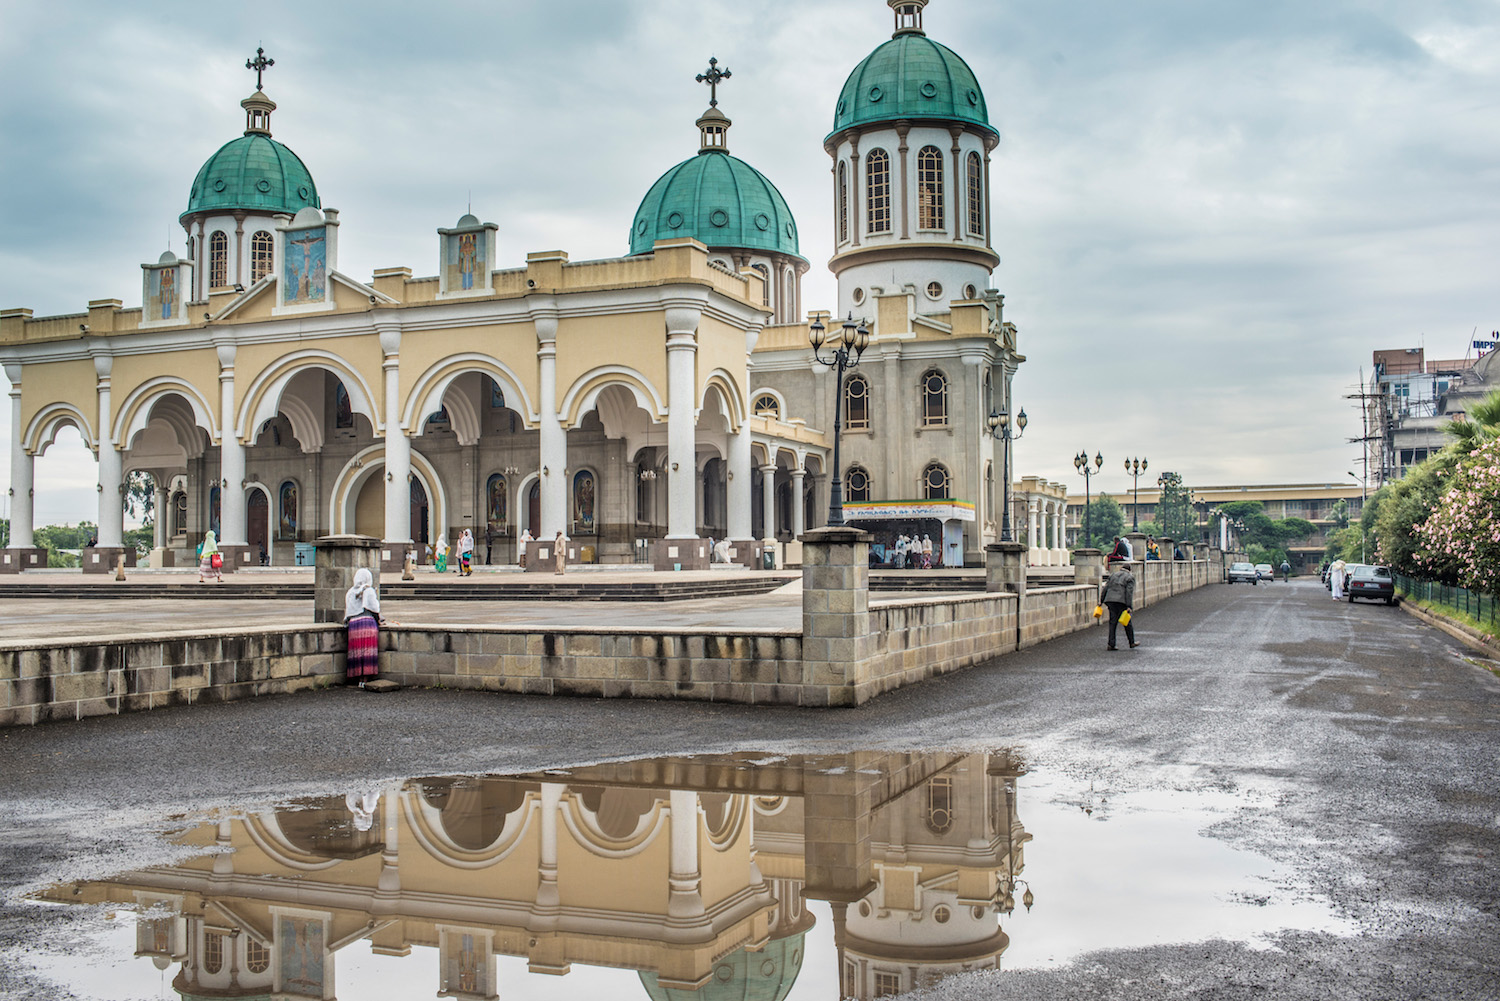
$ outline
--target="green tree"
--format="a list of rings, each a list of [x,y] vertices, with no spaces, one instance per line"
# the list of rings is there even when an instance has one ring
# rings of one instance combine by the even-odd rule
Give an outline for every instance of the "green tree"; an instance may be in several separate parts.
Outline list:
[[[142,527],[124,532],[122,541],[125,546],[133,548],[139,557],[150,552],[154,544],[154,525],[148,520]]]
[[[1350,520],[1347,501],[1341,498],[1332,505],[1329,512],[1329,520],[1333,522],[1334,526],[1339,529],[1348,528]]]
[[[148,520],[153,517],[155,505],[155,480],[150,474],[139,470],[133,470],[126,475],[125,511],[132,516]]]
[[[1329,533],[1325,549],[1325,558],[1330,562],[1340,559],[1350,562],[1360,562],[1362,535],[1359,526],[1346,526]]]
[[[1376,560],[1410,576],[1431,577],[1446,583],[1457,583],[1457,568],[1430,562],[1425,566],[1416,558],[1422,547],[1416,533],[1417,527],[1425,523],[1444,492],[1460,457],[1455,450],[1445,449],[1408,470],[1402,478],[1382,486],[1370,499],[1361,522],[1368,541],[1367,552]]]
[[[1087,520],[1091,530],[1087,538],[1080,542],[1080,547],[1103,549],[1107,551],[1111,546],[1115,537],[1123,534],[1125,530],[1125,516],[1122,507],[1112,498],[1107,495],[1101,495],[1090,502]]]
[[[1247,557],[1252,564],[1269,564],[1274,572],[1278,572],[1282,562],[1287,561],[1287,555],[1284,549],[1267,547],[1257,544],[1251,544],[1247,550]]]
[[[1474,406],[1469,414],[1451,419],[1444,426],[1444,431],[1454,438],[1453,447],[1465,455],[1500,435],[1500,390],[1495,390],[1482,402]]]
[[[0,519],[0,548],[4,548],[9,546],[9,519]]]

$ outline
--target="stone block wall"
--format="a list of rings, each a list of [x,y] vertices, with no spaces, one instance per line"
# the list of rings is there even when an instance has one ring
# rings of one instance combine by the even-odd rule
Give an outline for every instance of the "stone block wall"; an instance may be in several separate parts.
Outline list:
[[[855,684],[854,703],[858,705],[879,694],[941,674],[975,665],[1016,649],[1016,595],[1003,593],[989,593],[981,595],[946,596],[877,604],[869,613],[873,649]]]
[[[1060,588],[1036,589],[1027,592],[1021,629],[1020,648],[1024,649],[1088,627],[1093,621],[1092,612],[1097,602],[1098,588],[1091,585],[1073,585]]]

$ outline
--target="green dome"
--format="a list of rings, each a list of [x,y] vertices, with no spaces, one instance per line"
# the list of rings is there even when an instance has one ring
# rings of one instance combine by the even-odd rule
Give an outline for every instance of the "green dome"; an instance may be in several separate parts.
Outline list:
[[[649,190],[635,214],[630,237],[630,255],[650,253],[655,240],[692,237],[712,248],[724,247],[780,253],[800,257],[796,225],[785,199],[770,181],[748,164],[722,151],[706,151],[668,170]]]
[[[206,161],[194,180],[187,210],[183,216],[198,212],[236,209],[270,213],[284,212],[293,215],[303,207],[321,207],[313,179],[304,164],[289,148],[261,133],[249,133],[226,143]]]
[[[800,972],[803,958],[805,931],[788,937],[770,940],[762,951],[752,953],[742,948],[717,962],[708,982],[696,991],[660,986],[657,973],[642,971],[639,976],[648,996],[654,1001],[782,1001],[788,996]]]
[[[970,67],[955,52],[919,33],[904,32],[879,46],[852,71],[843,86],[836,107],[832,135],[852,126],[901,119],[952,119],[979,126],[993,133],[988,121],[986,102],[978,82]]]

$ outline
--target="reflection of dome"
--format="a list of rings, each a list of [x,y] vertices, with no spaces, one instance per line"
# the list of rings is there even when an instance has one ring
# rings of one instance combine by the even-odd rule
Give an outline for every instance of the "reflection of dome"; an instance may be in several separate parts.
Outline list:
[[[789,937],[773,939],[760,952],[750,952],[743,948],[723,958],[715,964],[708,982],[696,990],[660,986],[655,972],[641,972],[640,978],[649,997],[656,1001],[781,1001],[790,993],[802,966],[805,934],[800,932]]]
[[[951,50],[918,32],[902,32],[878,47],[851,72],[839,94],[831,135],[851,126],[902,119],[954,119],[983,127],[990,132],[986,103],[977,79],[965,61]]]
[[[630,255],[651,252],[654,241],[689,236],[712,248],[739,248],[800,256],[796,225],[785,199],[771,182],[746,162],[719,150],[706,150],[670,169],[652,185],[635,214],[630,237]]]
[[[320,207],[319,196],[309,171],[295,153],[265,133],[247,133],[225,144],[206,161],[194,180],[185,216],[192,213],[225,210],[246,210],[265,213],[295,213],[307,206]]]

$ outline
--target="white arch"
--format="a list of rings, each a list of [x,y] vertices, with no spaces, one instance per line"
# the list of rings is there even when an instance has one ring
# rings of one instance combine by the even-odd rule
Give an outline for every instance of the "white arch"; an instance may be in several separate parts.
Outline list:
[[[565,424],[576,421],[573,415],[583,414],[594,407],[600,392],[609,386],[618,385],[630,391],[640,407],[655,418],[666,418],[667,408],[650,379],[636,369],[627,366],[607,365],[592,369],[579,376],[569,388],[558,408]]]
[[[509,407],[519,413],[526,428],[531,429],[539,418],[536,408],[522,387],[520,380],[510,368],[492,356],[475,353],[463,353],[449,356],[430,366],[415,382],[402,415],[402,426],[411,434],[420,433],[418,423],[424,416],[433,412],[442,404],[443,396],[453,381],[468,372],[478,372],[493,378],[500,387]],[[520,407],[510,406],[512,401],[519,401]]]
[[[704,382],[703,392],[698,403],[699,413],[706,405],[708,395],[711,390],[717,390],[726,405],[731,432],[740,429],[747,418],[747,403],[740,389],[739,382],[731,372],[721,368],[716,368],[710,372]],[[782,415],[786,413],[783,407]]]
[[[283,393],[277,404],[279,413],[286,417],[291,427],[293,436],[297,441],[302,452],[308,454],[320,451],[325,441],[323,415],[317,412],[304,400],[294,395],[289,397]],[[254,424],[257,430],[264,425],[264,420]]]
[[[470,396],[463,392],[456,392],[450,396],[445,389],[442,395],[438,397],[439,405],[447,410],[451,428],[462,446],[475,444],[480,438],[482,426],[479,412]],[[425,434],[426,420],[437,411],[437,406],[420,410],[416,417],[416,422],[411,430],[413,435]],[[453,388],[452,383],[462,375],[448,381],[448,388]]]
[[[42,455],[55,440],[57,432],[64,426],[76,426],[86,446],[97,452],[98,443],[90,422],[80,409],[66,403],[53,403],[39,411],[27,427],[23,442],[26,452],[35,455]]]
[[[384,470],[384,444],[376,444],[367,447],[350,458],[336,476],[329,497],[328,515],[333,534],[347,534],[353,531],[354,507],[360,491],[371,476]],[[411,471],[423,484],[429,499],[432,534],[433,540],[445,532],[448,521],[448,502],[439,476],[429,460],[414,449],[411,453]]]
[[[112,434],[114,441],[126,444],[150,422],[152,408],[164,398],[177,395],[186,401],[197,426],[203,428],[215,442],[219,440],[218,422],[214,419],[214,407],[194,386],[173,376],[162,376],[144,382],[129,394],[120,406]]]
[[[378,418],[373,402],[375,397],[369,385],[345,360],[329,352],[309,349],[284,355],[265,367],[249,386],[235,424],[234,433],[243,440],[251,429],[257,428],[279,412],[281,397],[288,383],[298,374],[309,369],[327,369],[339,377],[349,395],[352,411],[367,418],[378,435],[384,433],[384,422]]]

